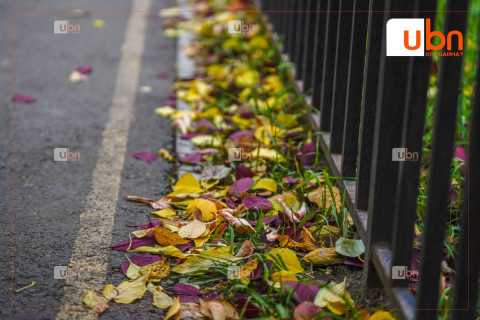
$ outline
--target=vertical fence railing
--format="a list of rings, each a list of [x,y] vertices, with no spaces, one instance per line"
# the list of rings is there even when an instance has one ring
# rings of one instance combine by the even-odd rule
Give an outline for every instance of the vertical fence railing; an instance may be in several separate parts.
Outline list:
[[[436,319],[439,300],[439,283],[445,233],[457,111],[462,65],[462,57],[440,57],[439,75],[430,163],[418,285],[418,293],[414,296],[408,286],[409,280],[392,280],[392,266],[411,266],[421,161],[401,162],[392,161],[392,148],[408,148],[421,156],[431,65],[431,57],[386,56],[386,25],[390,18],[415,18],[430,19],[433,27],[437,5],[436,0],[281,0],[263,0],[260,5],[267,20],[284,41],[284,52],[295,65],[294,78],[302,83],[297,89],[308,94],[312,105],[320,111],[320,117],[314,124],[320,132],[319,142],[334,175],[351,178],[338,181],[339,189],[346,194],[346,205],[366,246],[364,269],[366,285],[383,285],[401,319]],[[455,319],[472,319],[478,293],[478,280],[480,264],[480,202],[471,200],[471,195],[480,194],[480,91],[480,73],[477,72],[477,82],[470,126],[467,188],[462,212],[453,293],[453,306],[450,316]],[[468,0],[448,0],[445,15],[444,34],[456,29],[466,36]]]

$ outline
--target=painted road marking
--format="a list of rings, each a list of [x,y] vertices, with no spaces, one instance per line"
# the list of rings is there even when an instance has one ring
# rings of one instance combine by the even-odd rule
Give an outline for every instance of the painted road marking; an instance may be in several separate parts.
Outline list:
[[[57,315],[57,319],[97,319],[97,314],[91,310],[83,311],[82,298],[84,293],[89,290],[101,290],[105,282],[109,251],[98,249],[111,244],[115,213],[124,162],[129,129],[133,115],[134,98],[138,85],[138,79],[144,46],[145,34],[147,21],[144,13],[138,12],[131,12],[129,18],[124,41],[121,48],[122,54],[116,81],[115,91],[103,137],[92,179],[92,186],[86,200],[86,211],[80,215],[80,225],[74,245],[69,265],[82,276],[78,279],[67,279],[61,306],[62,310]],[[134,0],[132,4],[132,11],[146,11],[150,8],[151,0]]]

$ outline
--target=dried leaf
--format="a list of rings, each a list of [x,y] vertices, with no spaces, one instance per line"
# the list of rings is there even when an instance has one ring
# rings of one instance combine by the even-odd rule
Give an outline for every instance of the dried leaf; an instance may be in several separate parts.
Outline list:
[[[249,240],[245,240],[240,249],[237,253],[236,256],[239,257],[246,257],[251,255],[254,251],[254,247],[253,243]]]
[[[152,293],[153,297],[153,305],[158,308],[165,309],[173,305],[174,301],[174,299],[164,292],[163,291],[160,286],[156,286],[151,283],[150,282],[147,286],[147,290]]]
[[[318,306],[323,308],[326,307],[333,312],[338,315],[344,314],[347,308],[354,307],[354,303],[345,287],[345,279],[343,282],[336,284],[332,283],[330,287],[326,287],[320,290],[315,298],[314,303]]]
[[[168,150],[161,148],[163,149],[159,149],[157,153],[158,155],[159,156],[165,159],[170,161],[174,161],[175,160],[169,152]]]
[[[175,245],[184,244],[188,242],[188,241],[182,238],[177,234],[165,228],[159,227],[155,227],[155,238],[160,245],[164,246]]]
[[[239,315],[233,306],[229,303],[225,301],[215,299],[217,300],[213,300],[205,301],[201,302],[200,312],[205,316],[210,318],[214,320],[224,320],[239,319]]]
[[[103,313],[105,310],[109,309],[109,301],[105,298],[92,291],[87,291],[84,295],[82,301],[87,307],[92,309],[99,314]]]
[[[233,216],[233,210],[229,209],[223,209],[219,211],[219,213],[235,230],[237,232],[241,234],[247,232],[247,231],[254,232],[255,229],[250,224],[247,220]]]
[[[169,309],[166,315],[165,316],[164,320],[168,320],[169,319],[175,315],[180,311],[180,302],[178,297],[176,298],[175,298],[173,302],[171,307]]]
[[[231,169],[223,165],[216,165],[214,166],[210,166],[204,167],[202,171],[200,176],[200,180],[220,180],[224,178],[230,173]]]
[[[155,254],[161,254],[180,258],[185,259],[186,255],[180,250],[174,246],[173,245],[169,245],[169,246],[164,247],[154,246],[156,247],[146,246],[138,247],[133,251]]]
[[[324,192],[326,192],[325,201],[325,208],[329,208],[329,207],[334,205],[334,201],[335,201],[337,212],[340,212],[341,204],[342,203],[340,190],[335,186],[331,187],[334,193],[334,198],[332,195],[328,187],[324,186],[320,186],[319,188],[315,189],[308,193],[308,197],[309,201],[315,203],[318,207],[323,208],[323,200]]]
[[[185,239],[195,239],[199,237],[204,234],[207,229],[205,223],[202,222],[198,220],[193,220],[193,221],[179,229],[178,234],[181,237]]]
[[[308,251],[315,250],[316,248],[317,247],[309,244],[300,243],[293,240],[290,236],[284,235],[278,235],[277,239],[279,240],[279,246],[282,247],[286,247]]]
[[[148,275],[144,275],[134,280],[125,281],[119,284],[116,289],[119,293],[112,299],[117,303],[129,304],[138,299],[142,298],[147,289],[146,286],[146,280]]]
[[[163,260],[155,262],[151,264],[141,267],[139,271],[141,275],[147,275],[147,280],[152,280],[150,279],[158,280],[164,278],[168,276],[170,272],[170,266],[166,259],[163,259]]]
[[[159,217],[164,218],[170,218],[174,216],[176,216],[176,212],[174,210],[170,209],[166,208],[168,209],[163,209],[156,211],[150,213],[153,214]]]
[[[318,248],[310,252],[301,259],[307,261],[309,262],[320,263],[328,263],[336,260],[341,259],[337,253],[335,247],[330,247],[332,248]]]

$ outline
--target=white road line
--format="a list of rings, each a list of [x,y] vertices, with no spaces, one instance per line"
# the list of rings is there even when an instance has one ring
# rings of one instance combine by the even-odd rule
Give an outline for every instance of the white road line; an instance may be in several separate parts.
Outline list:
[[[109,111],[109,116],[104,132],[103,137],[102,144],[92,178],[92,186],[86,200],[86,211],[80,215],[79,228],[70,260],[70,267],[80,275],[79,280],[71,279],[66,279],[65,292],[61,306],[62,310],[57,314],[57,319],[97,319],[96,313],[89,310],[78,310],[84,308],[81,301],[84,293],[88,290],[101,290],[105,281],[109,251],[98,248],[111,245],[116,206],[124,162],[129,129],[133,114],[134,100],[138,85],[138,79],[144,46],[146,26],[147,22],[145,13],[137,12],[131,12],[129,18],[124,41],[121,49],[122,53],[116,83],[115,92]],[[148,11],[152,0],[133,0],[132,5],[132,11]]]

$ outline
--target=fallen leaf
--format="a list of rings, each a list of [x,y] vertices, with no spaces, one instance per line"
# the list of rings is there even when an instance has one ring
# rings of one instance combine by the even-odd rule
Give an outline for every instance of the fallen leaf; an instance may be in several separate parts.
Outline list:
[[[105,21],[100,19],[95,19],[94,21],[93,19],[92,25],[93,27],[98,28],[103,28],[105,25]]]
[[[224,178],[230,173],[231,169],[223,165],[216,165],[212,166],[207,166],[203,168],[200,176],[200,180],[220,180]]]
[[[12,100],[15,102],[32,103],[36,101],[36,99],[30,96],[22,94],[17,94],[13,96]]]
[[[343,282],[336,284],[332,282],[329,287],[325,287],[320,290],[315,298],[314,303],[318,306],[322,308],[326,307],[333,312],[338,315],[344,314],[346,310],[351,307],[354,307],[354,303],[345,287],[345,279]]]
[[[174,301],[174,299],[164,292],[163,291],[160,286],[156,286],[151,283],[148,283],[147,288],[148,291],[152,293],[153,297],[153,305],[158,308],[165,309],[173,305]]]
[[[193,221],[184,226],[179,229],[178,234],[181,237],[185,239],[195,239],[199,237],[204,234],[207,229],[205,223],[202,222],[198,220],[193,220]]]
[[[154,153],[146,151],[139,151],[141,152],[136,152],[132,154],[133,157],[142,161],[144,161],[150,163],[154,161],[157,157],[158,156]]]
[[[249,231],[254,233],[255,229],[250,224],[247,220],[233,216],[233,210],[231,209],[223,209],[219,211],[220,216],[222,216],[235,230],[237,232],[241,234]]]
[[[377,311],[371,315],[368,319],[369,320],[395,320],[395,318],[390,312],[384,311]]]
[[[331,194],[329,188],[324,185],[316,189],[315,189],[308,193],[308,197],[309,201],[315,203],[318,207],[323,208],[324,193],[325,191],[325,208],[329,208],[335,204],[336,206],[337,212],[340,212],[341,204],[342,203],[340,190],[334,185],[332,188],[334,194],[334,198]]]
[[[130,257],[126,260],[124,262],[121,267],[121,269],[124,275],[126,275],[128,269],[131,264],[132,263],[136,265],[138,267],[142,267],[144,266],[161,260],[161,258],[157,256],[145,253],[146,254],[138,254]]]
[[[293,240],[290,236],[286,235],[278,235],[277,238],[279,241],[279,246],[282,247],[287,247],[296,249],[309,251],[317,249],[315,248],[317,247],[309,244],[301,243],[300,243]]]
[[[82,301],[87,307],[92,309],[99,314],[100,314],[109,309],[109,301],[105,298],[92,291],[87,291],[84,295]]]
[[[254,247],[253,243],[249,240],[245,240],[241,247],[237,253],[236,256],[239,257],[246,257],[251,255],[254,251]]]
[[[330,248],[318,248],[310,252],[301,259],[309,262],[320,263],[328,263],[337,260],[341,259],[337,253],[336,254],[336,250],[335,246]]]
[[[69,77],[69,81],[73,83],[77,83],[86,81],[88,78],[88,76],[79,72],[75,70],[75,71],[72,72]]]
[[[145,266],[141,267],[139,271],[141,275],[147,275],[147,280],[152,280],[150,279],[158,280],[164,278],[168,276],[170,272],[170,266],[166,259],[161,260]]]
[[[188,242],[188,241],[182,238],[177,234],[165,228],[159,227],[155,227],[155,238],[160,245],[164,246],[175,245],[184,244]]]
[[[336,249],[336,253],[337,252],[345,256],[351,257],[355,257],[359,256],[365,252],[365,248],[364,244],[362,240],[349,239],[341,237],[341,238],[337,240],[335,244]]]
[[[156,247],[150,246],[144,246],[138,247],[133,251],[155,254],[162,254],[166,255],[180,258],[185,259],[186,255],[180,250],[173,245],[170,245],[165,247],[154,246]]]
[[[175,298],[173,302],[166,315],[165,316],[164,320],[168,320],[169,319],[175,315],[180,311],[180,302],[178,297],[176,298]]]
[[[183,283],[179,283],[174,285],[170,288],[178,294],[183,295],[200,296],[201,294],[200,290],[195,286],[189,284]]]
[[[86,75],[91,73],[92,71],[92,67],[89,65],[81,65],[76,68],[76,72],[77,71],[82,74]]]
[[[156,115],[157,114],[166,117],[170,116],[176,112],[176,109],[171,107],[172,106],[165,106],[157,108],[155,110]]]
[[[287,269],[293,273],[305,273],[299,262],[295,252],[287,248],[273,248],[267,255],[267,259],[272,261],[282,270],[284,265]]]
[[[238,193],[238,194],[243,193],[248,191],[254,183],[254,181],[252,178],[246,177],[248,178],[242,178],[233,183],[230,187],[228,191],[229,194]]]
[[[239,315],[233,306],[229,303],[225,301],[216,299],[207,301],[200,300],[200,312],[205,316],[214,320],[226,320],[239,319]]]
[[[277,190],[277,185],[275,181],[273,179],[269,178],[258,179],[257,181],[252,188],[252,190],[267,190],[275,193]]]
[[[174,186],[172,186],[173,192],[168,195],[170,197],[181,197],[187,195],[191,195],[203,192],[203,188],[200,188],[200,184],[196,178],[190,173],[184,173],[178,180]]]
[[[277,283],[281,283],[285,281],[298,281],[298,279],[293,272],[285,270],[280,270],[280,271],[272,273],[271,276],[272,281]]]
[[[150,213],[153,214],[159,217],[164,218],[170,218],[174,216],[176,216],[176,212],[174,210],[170,209],[163,209],[156,211]]]
[[[161,148],[163,149],[159,149],[157,153],[158,155],[159,156],[169,161],[173,161],[175,160],[168,151],[168,150]]]
[[[192,201],[187,207],[187,214],[190,214],[196,209],[200,210],[202,217],[203,221],[210,221],[215,218],[215,214],[217,213],[217,209],[215,203],[209,200],[198,198]]]
[[[293,315],[293,319],[296,320],[312,320],[317,319],[320,317],[315,314],[317,314],[323,310],[312,302],[310,301],[302,301],[295,309]],[[381,319],[376,319],[379,320]]]
[[[112,299],[117,303],[129,304],[138,299],[142,298],[147,289],[146,286],[146,280],[149,275],[145,275],[133,280],[125,281],[121,283],[116,288],[118,294]]]
[[[261,197],[255,196],[247,196],[249,197],[245,197],[242,201],[242,205],[243,203],[247,209],[254,208],[254,207],[260,209],[268,208],[272,208],[272,203],[268,200]]]

